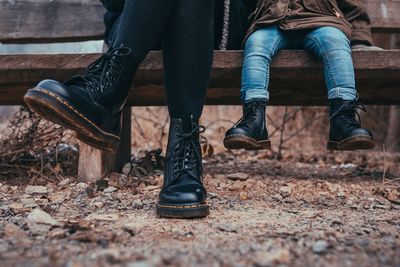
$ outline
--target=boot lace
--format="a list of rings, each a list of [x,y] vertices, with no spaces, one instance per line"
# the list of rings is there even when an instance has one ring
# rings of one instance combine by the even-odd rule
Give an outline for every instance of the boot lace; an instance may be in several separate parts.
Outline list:
[[[87,67],[85,75],[76,75],[71,78],[64,83],[70,85],[74,85],[85,88],[91,92],[96,93],[102,93],[106,91],[106,89],[111,87],[113,83],[118,77],[120,70],[122,67],[119,58],[123,58],[131,53],[131,49],[127,47],[120,47],[111,49],[105,53],[98,59]]]
[[[359,100],[355,100],[347,104],[343,104],[329,119],[333,119],[337,118],[341,120],[347,127],[345,128],[354,127],[361,127],[361,122],[360,111],[366,112],[366,107],[361,103],[357,101]]]
[[[234,126],[235,127],[244,127],[250,129],[254,128],[256,123],[257,113],[258,108],[259,106],[263,106],[266,104],[264,104],[259,101],[252,101],[246,105],[246,107],[244,111],[244,114],[238,121]]]
[[[187,133],[178,133],[176,144],[173,148],[173,153],[172,174],[173,180],[177,179],[179,177],[183,174],[187,174],[191,176],[196,179],[202,176],[203,169],[202,168],[201,155],[201,151],[199,151],[198,141],[196,141],[197,135],[203,133],[206,129],[202,126],[197,126],[191,131]],[[174,181],[169,181],[171,183]]]

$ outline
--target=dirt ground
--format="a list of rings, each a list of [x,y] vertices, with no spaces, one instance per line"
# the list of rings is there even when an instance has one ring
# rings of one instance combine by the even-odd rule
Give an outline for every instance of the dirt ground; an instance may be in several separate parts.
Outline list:
[[[160,219],[155,216],[155,206],[162,179],[161,174],[155,174],[146,178],[137,178],[115,173],[92,184],[81,183],[72,176],[59,182],[49,182],[43,185],[16,184],[11,181],[0,181],[0,266],[125,266],[134,267],[157,266],[400,266],[400,154],[385,154],[379,152],[357,153],[345,153],[303,154],[287,155],[282,161],[270,160],[267,153],[231,153],[227,152],[205,158],[205,183],[208,190],[211,215],[205,219],[188,220]]]

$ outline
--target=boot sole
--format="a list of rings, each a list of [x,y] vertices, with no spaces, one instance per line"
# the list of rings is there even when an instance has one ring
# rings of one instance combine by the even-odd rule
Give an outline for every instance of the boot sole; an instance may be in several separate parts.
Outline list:
[[[226,149],[237,149],[256,150],[271,149],[271,144],[270,140],[257,141],[249,137],[240,135],[234,135],[226,137],[225,137],[223,142]]]
[[[371,137],[369,136],[353,136],[339,142],[333,141],[328,141],[327,145],[327,149],[330,150],[365,150],[372,149],[375,147],[375,143]]]
[[[158,204],[156,209],[156,213],[159,217],[170,218],[186,219],[197,218],[203,218],[208,216],[210,212],[209,211],[209,204],[189,205],[184,206],[166,205]]]
[[[104,131],[65,100],[51,92],[41,88],[36,87],[28,91],[24,97],[25,102],[29,108],[48,121],[52,122],[74,131],[77,133],[77,138],[83,142],[89,145],[105,151],[114,152],[117,150],[120,139],[118,136],[108,133]]]

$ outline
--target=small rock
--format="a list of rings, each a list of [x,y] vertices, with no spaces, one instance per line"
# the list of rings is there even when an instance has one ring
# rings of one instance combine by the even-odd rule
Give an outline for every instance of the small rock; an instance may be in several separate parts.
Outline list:
[[[42,224],[54,226],[61,226],[61,224],[50,216],[49,214],[45,212],[38,208],[35,208],[28,216],[28,220],[37,224]]]
[[[289,264],[290,262],[290,253],[288,249],[281,248],[283,249],[277,249],[267,252],[261,251],[256,253],[254,260],[255,260],[256,266],[273,266],[281,264]]]
[[[142,231],[143,227],[143,225],[133,222],[129,222],[131,223],[126,223],[123,227],[124,231],[128,232],[131,236],[134,236],[138,234]]]
[[[120,258],[120,254],[121,254],[119,250],[115,248],[116,249],[112,248],[114,249],[103,249],[95,252],[91,254],[90,258],[93,260],[98,258],[100,257],[104,257],[108,259],[109,260],[114,261]]]
[[[243,183],[239,182],[234,182],[236,183],[232,183],[234,184],[230,186],[229,189],[231,191],[240,191],[244,189],[245,185]]]
[[[104,188],[104,193],[111,193],[117,190],[118,189],[112,186],[107,187],[105,190]]]
[[[71,179],[68,178],[63,180],[59,183],[59,186],[65,186],[69,184],[71,180]]]
[[[51,238],[62,238],[66,237],[66,231],[63,229],[55,229],[53,230],[48,233],[48,237]]]
[[[6,237],[11,237],[16,238],[25,237],[26,235],[26,233],[16,225],[11,223],[7,223],[4,228],[4,233]]]
[[[249,197],[248,193],[244,191],[242,192],[240,192],[239,197],[240,200],[244,201],[248,199]]]
[[[226,224],[221,224],[217,226],[217,229],[221,230],[219,231],[228,232],[232,232],[236,233],[237,231],[237,229],[235,225],[234,224],[230,224],[224,223]]]
[[[325,253],[329,246],[328,242],[324,240],[319,240],[315,242],[312,248],[314,253],[318,254],[322,254]]]
[[[249,175],[248,174],[239,172],[239,173],[232,174],[228,174],[227,177],[229,180],[238,181],[246,181],[249,177]]]
[[[18,211],[23,209],[23,203],[19,202],[14,202],[10,204],[9,207],[11,209],[14,211],[18,212]]]
[[[81,182],[75,185],[75,186],[79,191],[83,191],[87,189],[87,188],[90,186],[86,183]]]
[[[28,194],[47,194],[48,192],[47,188],[43,186],[30,186],[30,185],[25,188],[25,193]]]
[[[89,215],[83,220],[88,220],[105,221],[118,221],[119,217],[119,215],[117,214],[101,214],[93,213]]]
[[[285,198],[289,196],[290,196],[290,195],[292,191],[292,187],[286,185],[281,187],[280,187],[279,191],[282,197]]]
[[[61,204],[66,200],[68,199],[67,194],[63,192],[58,192],[54,194],[52,194],[49,196],[49,200],[54,204]]]
[[[144,205],[142,201],[139,199],[135,200],[132,204],[133,208],[136,209],[143,209]]]

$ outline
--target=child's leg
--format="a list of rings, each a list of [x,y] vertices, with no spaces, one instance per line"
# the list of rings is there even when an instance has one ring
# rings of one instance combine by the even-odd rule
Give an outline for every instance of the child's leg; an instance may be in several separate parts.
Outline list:
[[[351,55],[351,51],[350,42],[346,35],[339,29],[332,27],[320,27],[306,34],[304,41],[304,49],[316,55],[324,64],[324,72],[325,80],[328,91],[328,99],[332,99],[339,98],[345,100],[355,100],[357,97],[357,93],[355,87],[355,79],[353,63]]]
[[[268,91],[270,72],[270,64],[272,59],[279,51],[287,46],[287,41],[284,34],[275,26],[260,29],[250,35],[245,44],[243,65],[242,72],[242,76],[241,99],[243,104],[253,99],[262,99],[269,100],[269,95]]]
[[[375,146],[371,132],[368,129],[362,128],[360,123],[356,120],[357,108],[359,106],[357,94],[355,87],[355,80],[354,69],[351,54],[350,42],[343,32],[333,27],[321,27],[307,33],[304,40],[304,45],[305,49],[318,56],[324,64],[325,81],[327,86],[330,112],[330,125],[329,140],[327,146],[328,150],[344,150],[369,149]]]
[[[244,112],[243,116],[232,128],[227,131],[224,140],[225,147],[229,149],[248,149],[252,150],[259,149],[268,149],[271,147],[266,126],[265,113],[267,104],[269,97],[268,90],[269,80],[270,64],[273,56],[281,49],[288,45],[288,41],[285,35],[275,26],[258,30],[249,37],[245,45],[243,70],[242,71],[242,81],[241,96]]]

